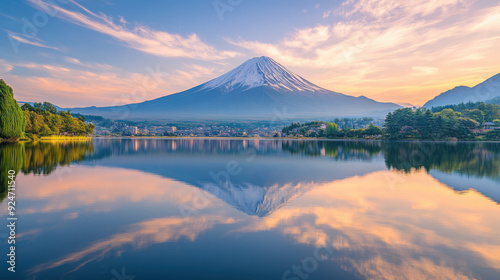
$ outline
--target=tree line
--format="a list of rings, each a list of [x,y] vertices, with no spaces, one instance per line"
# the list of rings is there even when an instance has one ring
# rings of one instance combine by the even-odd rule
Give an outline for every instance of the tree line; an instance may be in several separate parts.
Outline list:
[[[491,122],[500,124],[500,105],[479,103],[471,103],[436,107],[430,110],[423,108],[414,110],[410,108],[399,109],[388,114],[385,120],[385,137],[390,140],[402,140],[406,139],[427,140],[445,140],[449,139],[466,140],[476,140],[478,133],[482,132],[482,128],[486,122]],[[487,132],[485,136],[486,140],[500,140],[500,130],[494,129]]]
[[[69,111],[60,111],[58,112],[55,106],[48,102],[41,103],[34,103],[33,105],[26,103],[21,107],[26,122],[25,133],[29,136],[33,135],[42,136],[47,136],[63,134],[76,135],[87,135],[93,133],[95,126],[91,123],[85,124],[85,119],[82,115],[75,119]]]
[[[443,106],[430,109],[422,108],[417,109],[403,108],[390,113],[386,116],[383,128],[372,124],[373,119],[363,119],[365,128],[350,128],[348,119],[337,119],[333,122],[316,121],[304,123],[294,123],[281,129],[283,134],[303,137],[336,138],[377,138],[391,140],[448,140],[452,139],[461,140],[500,140],[500,129],[491,129],[485,132],[484,125],[490,122],[500,128],[500,105],[477,102]],[[342,129],[338,126],[337,121],[342,123]],[[479,137],[480,133],[485,135]]]
[[[293,123],[290,125],[283,128],[281,133],[288,135],[295,135],[307,137],[346,138],[377,138],[382,137],[383,132],[381,128],[370,122],[366,128],[359,128],[353,129],[348,125],[344,125],[341,130],[336,122],[313,121],[302,124],[300,123]],[[342,119],[344,124],[349,122],[348,119]]]
[[[57,111],[57,107],[47,102],[30,104],[26,103],[20,108],[13,96],[13,89],[5,83],[4,80],[0,79],[0,138],[11,139],[17,139],[25,137],[31,137],[46,136],[63,134],[74,135],[87,135],[93,133],[95,127],[92,123],[86,124],[84,117],[74,118],[69,111]]]

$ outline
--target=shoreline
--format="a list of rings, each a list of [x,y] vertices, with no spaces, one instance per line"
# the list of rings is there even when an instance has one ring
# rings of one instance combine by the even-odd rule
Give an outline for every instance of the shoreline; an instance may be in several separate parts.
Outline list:
[[[500,143],[500,141],[482,140],[463,141],[453,140],[399,140],[377,139],[362,139],[344,138],[346,139],[338,138],[334,139],[324,138],[307,138],[305,137],[301,138],[293,137],[295,138],[273,137],[230,137],[208,136],[130,136],[50,136],[46,137],[42,137],[37,139],[0,139],[0,143],[4,143],[9,144],[9,143],[28,142],[51,141],[79,141],[99,139],[193,139],[216,140],[275,140],[284,141],[288,140],[297,141],[328,141],[351,142],[397,142],[420,143]]]
[[[377,139],[357,139],[347,138],[343,139],[337,138],[338,139],[320,138],[295,138],[273,137],[229,137],[207,136],[202,136],[198,137],[194,136],[108,136],[93,136],[89,138],[96,139],[163,139],[199,139],[222,140],[284,140],[305,141],[309,140],[320,141],[338,141],[361,142],[406,142],[413,143],[411,142],[430,143],[500,143],[500,141],[477,140],[471,141],[467,141],[437,140],[399,140]]]

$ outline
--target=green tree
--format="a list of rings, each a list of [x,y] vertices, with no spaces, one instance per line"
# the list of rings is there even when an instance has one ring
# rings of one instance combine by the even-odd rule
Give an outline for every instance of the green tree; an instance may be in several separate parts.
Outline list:
[[[407,131],[414,131],[413,125],[414,125],[415,114],[411,108],[402,108],[404,109],[399,109],[393,112],[388,114],[385,121],[386,132],[389,139],[402,139],[408,137]]]
[[[0,79],[0,138],[20,138],[24,136],[25,126],[25,122],[24,115],[21,109],[17,103],[13,96],[13,92],[12,88],[5,83],[4,80]]]
[[[86,134],[92,134],[94,133],[95,125],[92,123],[90,123],[86,125]],[[280,135],[276,136],[277,137]]]
[[[500,130],[496,129],[489,131],[486,136],[487,139],[490,140],[496,140],[496,141],[500,140]]]
[[[330,138],[335,136],[336,135],[338,131],[338,127],[336,123],[330,122],[332,123],[327,123],[326,126],[325,135]]]
[[[476,109],[472,110],[466,109],[462,111],[463,116],[469,118],[478,122],[481,124],[484,122],[485,118],[485,113],[482,111],[478,109]]]
[[[43,124],[42,129],[41,127],[40,135],[43,136],[49,136],[53,134],[48,125],[47,124]]]
[[[56,114],[57,112],[57,108],[52,104],[48,102],[44,102],[43,101],[42,106],[43,111],[44,111],[48,112],[52,114]]]
[[[380,127],[376,126],[372,123],[367,127],[369,128],[364,129],[363,134],[367,136],[371,136],[382,135],[382,129]]]

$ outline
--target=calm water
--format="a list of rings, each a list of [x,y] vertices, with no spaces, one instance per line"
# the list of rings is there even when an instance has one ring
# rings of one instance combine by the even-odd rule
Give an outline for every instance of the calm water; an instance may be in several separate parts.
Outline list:
[[[8,169],[17,169],[17,258],[15,275],[7,271],[7,230],[1,225],[3,263],[0,279],[244,279],[500,279],[500,144],[346,142],[336,141],[220,140],[186,139],[98,139],[88,142],[55,142],[32,144],[0,145],[1,182],[2,186],[0,211],[3,223],[7,224],[6,174]]]

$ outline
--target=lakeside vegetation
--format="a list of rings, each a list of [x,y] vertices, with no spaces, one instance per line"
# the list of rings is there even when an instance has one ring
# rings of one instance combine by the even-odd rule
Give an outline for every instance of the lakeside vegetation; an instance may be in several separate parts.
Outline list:
[[[50,103],[46,102],[41,103],[34,103],[33,106],[27,103],[22,106],[21,108],[23,112],[26,124],[25,131],[27,137],[53,136],[62,135],[82,136],[92,134],[95,127],[92,123],[85,124],[85,118],[81,116],[77,118],[73,117],[69,111],[57,111],[56,107]]]
[[[405,140],[487,140],[496,141],[500,140],[500,105],[479,102],[437,107],[430,110],[423,108],[416,109],[408,108],[399,109],[387,115],[383,128],[371,123],[364,128],[352,129],[347,125],[340,129],[336,122],[315,121],[304,123],[294,123],[283,128],[282,133],[287,136],[330,138],[331,139],[368,139]]]
[[[4,80],[0,79],[0,138],[13,139],[24,137],[25,120],[23,116],[23,113],[20,108],[13,96],[13,92],[12,88],[5,83]]]
[[[85,124],[84,116],[76,118],[71,115],[70,111],[57,111],[56,107],[48,102],[29,104],[27,103],[20,107],[14,98],[12,88],[5,83],[4,80],[0,79],[0,138],[15,141],[22,138],[38,139],[38,137],[63,135],[68,136],[85,136],[93,133],[95,126],[91,123]]]
[[[486,104],[481,102],[455,105],[435,108],[431,110],[425,109],[412,110],[411,108],[400,109],[388,114],[385,121],[385,137],[390,140],[402,140],[406,139],[425,140],[448,140],[452,139],[461,140],[478,140],[479,134],[485,134],[484,138],[479,138],[482,140],[498,140],[500,130],[496,129],[485,130],[485,126],[490,122],[495,121],[500,124],[500,105]]]
[[[383,132],[381,128],[370,122],[366,128],[358,128],[354,129],[350,126],[346,126],[342,129],[339,129],[339,125],[334,122],[315,121],[302,124],[298,123],[293,123],[289,126],[284,127],[281,132],[285,135],[295,135],[301,137],[323,138],[322,137],[339,139],[348,138],[380,138]]]
[[[500,107],[499,102],[482,103],[466,103],[437,107],[430,109],[421,108],[417,109],[407,108],[399,109],[389,113],[384,120],[375,120],[371,118],[336,118],[333,122],[323,121],[313,121],[302,123],[292,123],[287,126],[273,124],[269,128],[262,125],[267,137],[294,137],[340,139],[375,139],[398,140],[463,140],[468,141],[481,140],[500,141]],[[70,111],[58,111],[56,107],[48,102],[31,104],[27,103],[19,107],[13,96],[13,90],[0,78],[0,138],[9,141],[16,141],[20,139],[27,139],[36,140],[49,137],[54,140],[64,137],[85,137],[94,133],[97,124],[99,129],[115,130],[122,133],[108,134],[118,136],[127,132],[131,135],[137,135],[150,136],[146,124],[129,121],[112,120],[97,116],[72,115]],[[213,130],[222,129],[216,136],[227,137],[231,136],[252,137],[263,136],[255,132],[262,128],[257,124],[255,129],[243,129],[248,123],[235,123],[231,125],[214,122],[201,128],[192,128],[184,124],[177,126],[168,126],[152,123],[152,129],[157,135],[160,130],[162,136],[191,136],[195,132],[201,132],[202,136],[210,136]],[[135,133],[130,132],[130,128],[135,129]],[[138,128],[145,133],[137,133]]]

